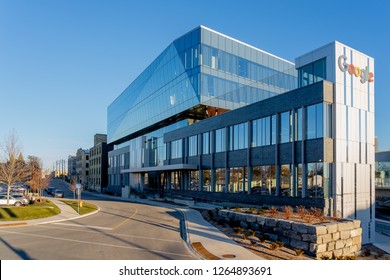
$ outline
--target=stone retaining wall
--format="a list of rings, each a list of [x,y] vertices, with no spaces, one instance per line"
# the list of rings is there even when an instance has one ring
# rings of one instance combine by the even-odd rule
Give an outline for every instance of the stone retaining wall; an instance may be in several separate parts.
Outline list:
[[[220,210],[217,215],[227,222],[238,221],[243,228],[252,229],[268,235],[270,240],[277,241],[282,241],[287,246],[298,249],[303,250],[308,254],[320,258],[326,256],[330,258],[335,257],[355,256],[361,250],[362,234],[362,230],[360,226],[360,220],[343,220],[336,222],[326,222],[318,224],[311,224],[296,222],[289,220],[285,220],[244,213],[241,213],[228,210]]]

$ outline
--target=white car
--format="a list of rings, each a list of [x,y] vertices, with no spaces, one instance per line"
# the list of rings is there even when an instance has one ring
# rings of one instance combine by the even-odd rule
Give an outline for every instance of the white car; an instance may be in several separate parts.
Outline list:
[[[16,199],[10,195],[9,198],[9,205],[17,206],[21,206],[22,204],[22,202],[20,200]],[[7,195],[0,195],[0,205],[7,205]]]

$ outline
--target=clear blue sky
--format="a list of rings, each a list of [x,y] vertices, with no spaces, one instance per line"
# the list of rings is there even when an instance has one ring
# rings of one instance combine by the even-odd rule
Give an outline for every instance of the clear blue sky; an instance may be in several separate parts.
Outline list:
[[[213,1],[209,0],[185,1],[160,1],[38,0],[0,0],[0,142],[14,129],[23,147],[24,155],[35,155],[42,159],[46,167],[52,167],[55,161],[75,154],[78,148],[90,148],[93,144],[94,133],[107,133],[106,111],[108,106],[174,39],[201,24],[293,62],[296,57],[334,40],[344,43],[370,56],[375,59],[376,113],[376,134],[379,138],[379,149],[390,149],[390,128],[389,124],[390,100],[390,79],[386,83],[387,72],[390,68],[390,30],[389,26],[390,4],[385,1],[281,1],[277,0],[269,1]]]

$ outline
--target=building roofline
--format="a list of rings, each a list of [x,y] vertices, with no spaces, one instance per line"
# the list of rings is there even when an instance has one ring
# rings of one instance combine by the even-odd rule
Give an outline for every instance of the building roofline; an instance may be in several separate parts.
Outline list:
[[[229,36],[214,30],[208,27],[201,25],[199,27],[207,30],[214,33],[229,39],[238,43],[242,44],[255,50],[258,51],[262,52],[268,55],[283,61],[288,63],[292,65],[293,66],[295,66],[295,63],[292,62],[280,57],[263,50],[260,49],[251,45]],[[196,28],[190,31],[190,32],[196,29]]]

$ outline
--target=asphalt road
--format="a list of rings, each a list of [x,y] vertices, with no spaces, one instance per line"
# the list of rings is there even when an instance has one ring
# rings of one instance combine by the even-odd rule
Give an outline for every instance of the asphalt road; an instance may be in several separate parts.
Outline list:
[[[196,259],[180,236],[179,220],[181,214],[171,209],[119,201],[110,201],[105,198],[101,199],[82,192],[82,199],[98,205],[100,209],[99,213],[83,218],[49,224],[20,227],[0,228],[0,259],[5,260],[31,259],[44,260],[108,260],[112,259],[123,260],[181,260]],[[55,188],[68,189],[61,181],[54,181],[53,184]],[[67,190],[64,198],[73,198],[73,193]]]

